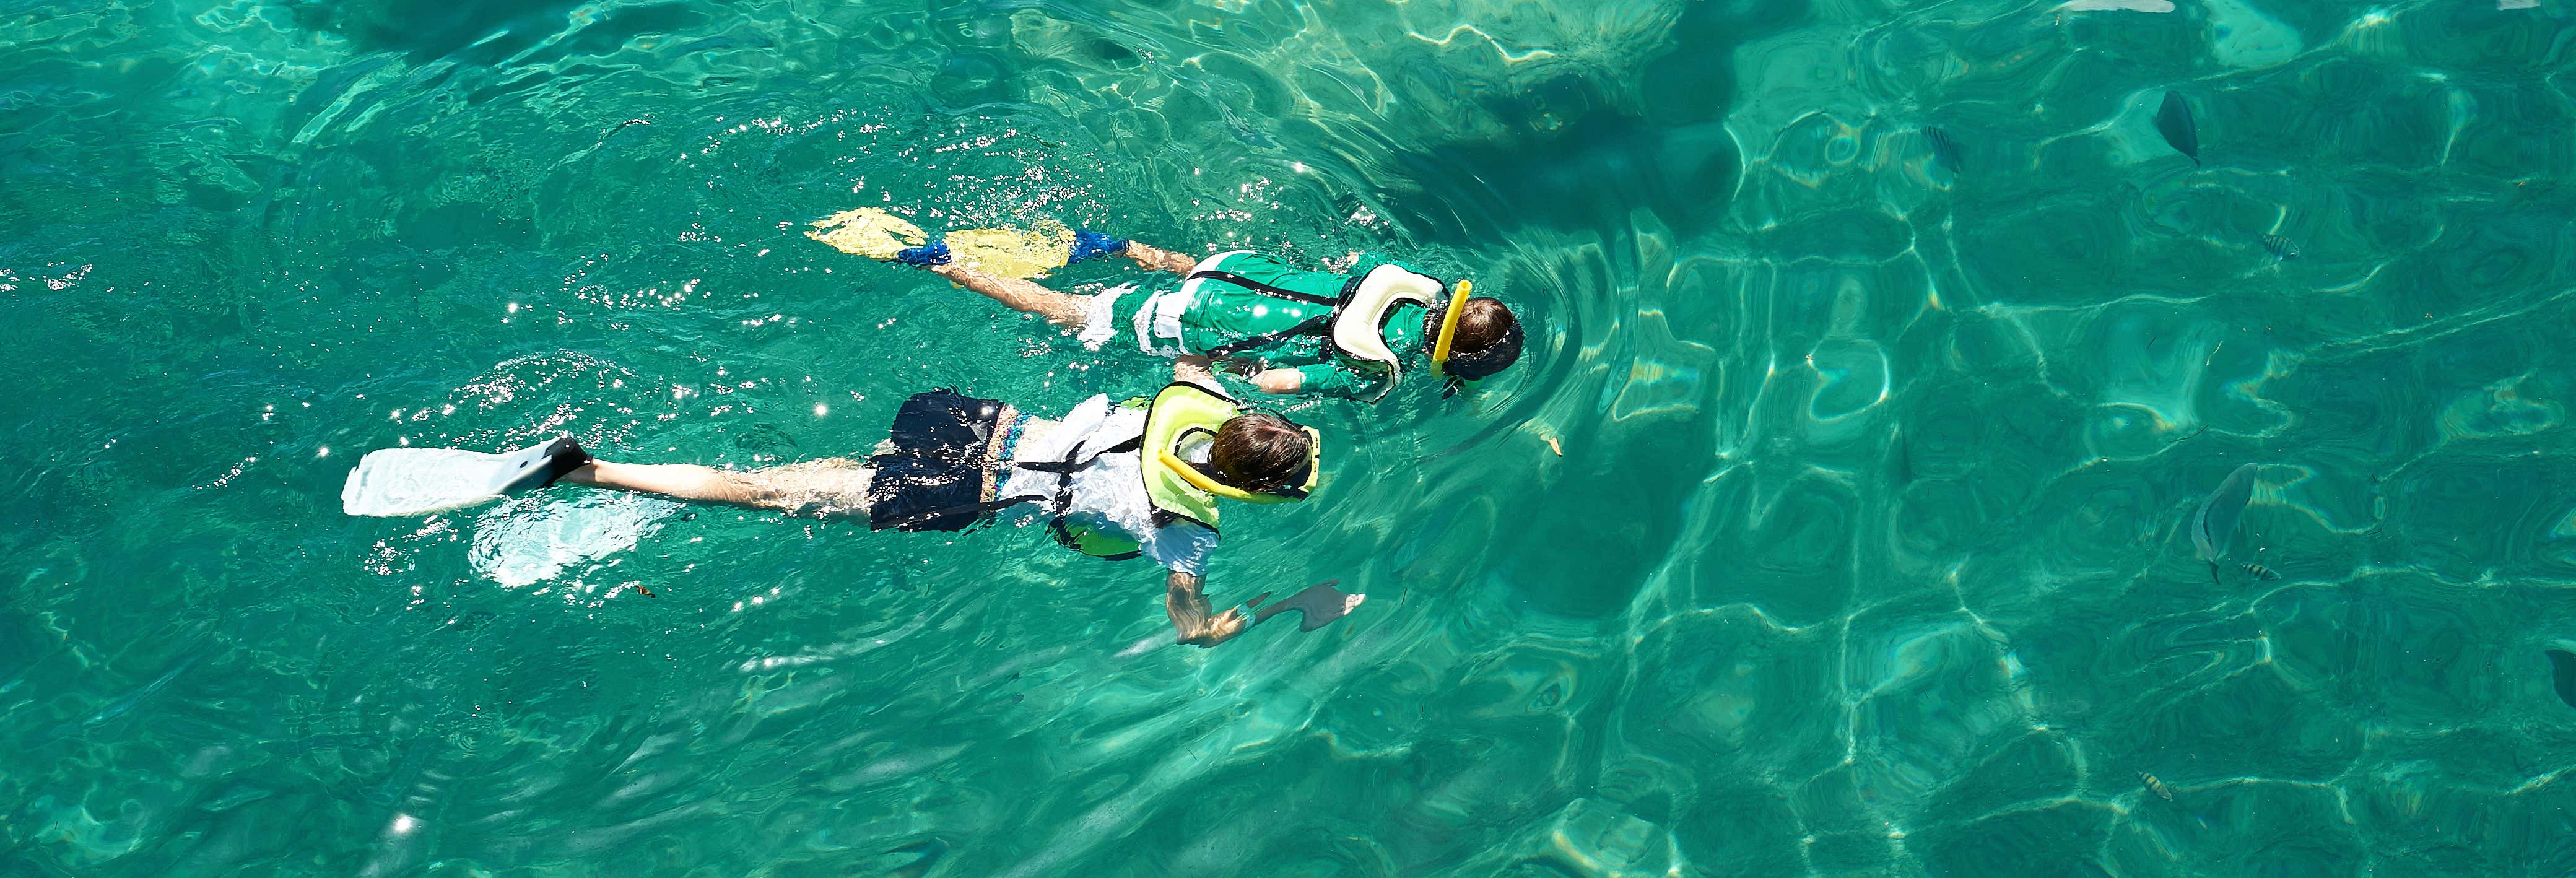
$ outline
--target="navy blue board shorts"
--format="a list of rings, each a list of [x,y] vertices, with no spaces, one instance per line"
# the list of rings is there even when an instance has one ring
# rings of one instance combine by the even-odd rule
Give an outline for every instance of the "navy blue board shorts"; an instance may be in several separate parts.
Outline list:
[[[946,388],[915,395],[904,401],[894,418],[889,439],[892,446],[868,459],[875,472],[869,488],[869,517],[871,530],[962,531],[990,517],[990,509],[985,506],[988,474],[1002,462],[991,460],[993,439],[1009,407],[998,401],[967,397]]]

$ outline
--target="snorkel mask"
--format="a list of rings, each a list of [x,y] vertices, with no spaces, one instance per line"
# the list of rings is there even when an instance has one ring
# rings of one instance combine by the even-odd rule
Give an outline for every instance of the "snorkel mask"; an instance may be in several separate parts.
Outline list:
[[[1434,366],[1445,378],[1443,398],[1453,395],[1462,387],[1500,371],[1516,361],[1524,341],[1524,332],[1516,319],[1502,339],[1482,350],[1470,353],[1455,353],[1453,349],[1459,320],[1471,294],[1472,281],[1462,280],[1457,283],[1441,323],[1431,357]]]
[[[1320,433],[1311,427],[1280,416],[1281,420],[1295,426],[1304,433],[1308,444],[1308,454],[1299,474],[1292,475],[1298,484],[1280,486],[1256,492],[1226,484],[1199,467],[1186,462],[1167,448],[1156,448],[1156,453],[1163,466],[1197,489],[1219,497],[1250,503],[1270,503],[1303,501],[1319,481],[1322,440]]]

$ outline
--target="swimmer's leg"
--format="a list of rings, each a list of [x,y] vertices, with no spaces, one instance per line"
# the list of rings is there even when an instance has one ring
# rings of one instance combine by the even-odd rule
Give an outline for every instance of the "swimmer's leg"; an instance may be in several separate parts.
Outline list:
[[[592,463],[566,474],[561,481],[611,490],[658,495],[678,500],[753,507],[764,506],[773,501],[778,492],[766,489],[737,473],[700,465],[680,464],[647,465],[619,463],[594,459]]]
[[[566,473],[560,481],[611,490],[658,495],[679,500],[794,512],[817,510],[830,514],[866,516],[866,488],[869,471],[854,464],[838,466],[826,461],[741,472],[688,464],[627,464],[594,459],[589,464]]]
[[[1128,241],[1123,253],[1142,268],[1169,272],[1186,276],[1193,272],[1199,260],[1186,254],[1162,249],[1136,241]]]
[[[1029,280],[998,276],[953,262],[928,266],[931,271],[1015,310],[1040,316],[1065,329],[1079,331],[1084,325],[1092,297],[1055,291]]]

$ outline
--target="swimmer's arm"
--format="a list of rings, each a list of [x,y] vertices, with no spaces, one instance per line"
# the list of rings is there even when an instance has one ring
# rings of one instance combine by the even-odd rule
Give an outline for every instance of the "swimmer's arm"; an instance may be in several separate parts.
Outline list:
[[[1275,368],[1260,371],[1250,376],[1249,382],[1262,392],[1272,394],[1289,394],[1298,392],[1304,385],[1304,375],[1299,369],[1287,368]]]
[[[1221,387],[1213,370],[1213,360],[1205,355],[1182,355],[1174,359],[1174,381],[1194,383],[1211,388]]]
[[[1253,377],[1253,384],[1270,393],[1311,393],[1353,398],[1373,395],[1378,380],[1355,370],[1333,363],[1319,363],[1287,369],[1272,369]],[[1272,390],[1273,385],[1284,386],[1285,390]],[[1286,373],[1272,378],[1275,373]]]
[[[1233,608],[1220,615],[1211,616],[1211,608],[1203,592],[1203,576],[1172,570],[1168,575],[1166,600],[1167,612],[1176,630],[1177,642],[1206,648],[1215,646],[1241,633],[1246,626],[1241,608]]]
[[[1161,249],[1139,242],[1131,241],[1124,253],[1139,266],[1149,270],[1165,271],[1186,276],[1194,270],[1198,260],[1185,254]]]

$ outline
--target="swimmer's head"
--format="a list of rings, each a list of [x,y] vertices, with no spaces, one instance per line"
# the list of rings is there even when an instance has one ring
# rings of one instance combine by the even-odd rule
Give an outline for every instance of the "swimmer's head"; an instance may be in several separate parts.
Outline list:
[[[1449,359],[1445,365],[1447,373],[1466,380],[1478,380],[1499,372],[1516,361],[1521,351],[1523,332],[1514,314],[1499,300],[1486,297],[1473,297],[1463,302]]]
[[[1221,425],[1210,450],[1210,464],[1227,485],[1253,492],[1270,492],[1305,484],[1314,452],[1309,432],[1290,421],[1268,413],[1246,413],[1230,419]]]

